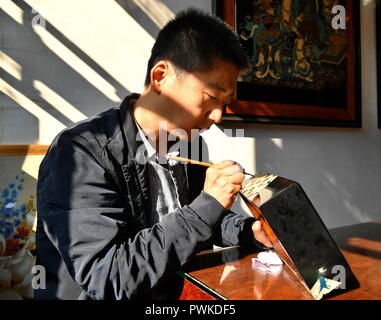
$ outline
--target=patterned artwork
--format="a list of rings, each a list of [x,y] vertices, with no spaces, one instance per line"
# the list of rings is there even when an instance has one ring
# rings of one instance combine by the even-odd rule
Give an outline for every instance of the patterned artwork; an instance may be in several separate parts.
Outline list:
[[[246,198],[252,201],[254,200],[256,196],[274,180],[279,176],[262,172],[257,172],[254,177],[248,179],[243,182],[242,187],[240,191]]]
[[[339,0],[255,0],[251,1],[237,1],[236,5],[237,11],[237,31],[251,59],[252,69],[241,77],[240,81],[255,84],[313,90],[317,91],[323,88],[339,88],[345,84],[346,78],[346,53],[347,47],[346,32],[340,29],[336,30],[332,28],[331,22],[334,16],[331,9],[335,5],[340,4]]]
[[[32,274],[32,269],[35,264],[35,237],[34,226],[36,214],[36,179],[21,169],[22,165],[25,161],[25,157],[0,157],[1,165],[3,169],[0,173],[0,300],[8,300],[33,299],[33,290],[31,285],[34,274]]]
[[[316,300],[320,300],[324,297],[323,296],[327,294],[333,290],[339,287],[341,284],[340,282],[332,279],[328,279],[320,276],[314,285],[311,290],[311,292],[313,296]]]

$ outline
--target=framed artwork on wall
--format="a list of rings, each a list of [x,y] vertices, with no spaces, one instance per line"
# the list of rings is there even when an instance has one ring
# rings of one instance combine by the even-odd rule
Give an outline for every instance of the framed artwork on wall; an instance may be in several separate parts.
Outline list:
[[[13,300],[18,299],[33,299],[32,276],[32,269],[35,264],[36,258],[36,246],[35,242],[36,220],[37,211],[36,204],[36,192],[38,172],[39,165],[43,158],[49,146],[35,145],[0,145],[0,258],[2,263],[0,265],[0,300],[9,299]]]
[[[237,84],[235,100],[227,109],[223,121],[236,121],[289,124],[346,127],[361,127],[361,75],[360,52],[360,2],[350,0],[294,0],[276,1],[254,0],[250,1],[230,0],[216,0],[213,5],[214,12],[235,29],[250,59],[251,67],[246,73],[241,74]]]

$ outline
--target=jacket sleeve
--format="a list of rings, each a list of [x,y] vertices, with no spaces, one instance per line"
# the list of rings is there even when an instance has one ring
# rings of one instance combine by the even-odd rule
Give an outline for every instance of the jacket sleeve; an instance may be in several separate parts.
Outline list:
[[[71,276],[87,295],[94,299],[131,299],[145,294],[157,285],[174,274],[195,253],[212,240],[214,228],[226,211],[213,197],[203,192],[190,204],[165,216],[161,222],[132,235],[128,231],[129,224],[125,219],[129,214],[123,204],[120,193],[102,166],[85,146],[63,135],[51,147],[40,167],[38,186],[39,224],[60,254]]]
[[[214,244],[221,247],[240,245],[251,247],[258,250],[265,249],[269,249],[262,245],[262,244],[255,240],[251,227],[256,219],[254,217],[246,216],[230,211],[227,211],[225,215],[222,216],[220,221],[215,227],[215,233],[213,241]],[[189,176],[191,180],[190,186],[195,189],[193,194],[197,194],[202,190],[204,183],[207,168],[197,165],[189,165],[191,172]],[[205,143],[202,138],[200,145]]]
[[[254,237],[252,229],[252,225],[256,220],[254,217],[246,216],[230,211],[229,211],[221,218],[221,222],[217,229],[214,240],[215,244],[222,247],[240,245],[244,246],[249,247],[257,251],[269,249],[256,240]]]

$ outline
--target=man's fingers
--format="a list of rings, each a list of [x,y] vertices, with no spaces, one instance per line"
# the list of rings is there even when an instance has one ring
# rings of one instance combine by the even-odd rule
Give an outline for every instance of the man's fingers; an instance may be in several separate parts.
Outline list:
[[[215,164],[208,168],[206,172],[206,176],[204,184],[204,191],[208,193],[219,201],[226,209],[230,209],[237,195],[241,188],[241,185],[244,180],[244,176],[239,166],[236,165],[234,161],[226,160]]]
[[[255,239],[259,242],[263,244],[265,246],[269,248],[273,247],[273,245],[271,241],[264,230],[263,230],[261,222],[258,220],[253,223],[252,228],[254,235]]]
[[[227,181],[228,181],[233,184],[240,185],[241,185],[245,178],[245,175],[243,173],[239,173],[231,176],[226,177]]]
[[[236,175],[234,174],[242,173],[243,171],[242,167],[236,164],[225,167],[220,171],[222,171],[224,175]]]
[[[235,162],[229,160],[225,160],[214,164],[213,165],[212,167],[218,169],[222,169],[235,164]]]
[[[253,228],[253,232],[258,232],[262,231],[262,225],[260,221],[261,220],[257,220],[253,223],[252,230]]]
[[[219,169],[223,172],[224,175],[232,175],[243,172],[244,170],[242,166],[237,162],[230,160],[224,160],[213,165],[214,168]]]

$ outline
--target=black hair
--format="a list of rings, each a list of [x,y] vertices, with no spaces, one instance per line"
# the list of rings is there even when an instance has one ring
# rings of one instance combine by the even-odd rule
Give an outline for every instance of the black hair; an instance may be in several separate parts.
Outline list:
[[[239,70],[243,70],[249,67],[249,61],[247,56],[239,41],[239,36],[224,21],[217,17],[203,12],[197,9],[190,8],[177,14],[173,20],[169,21],[159,33],[151,52],[151,56],[148,63],[145,86],[150,85],[150,73],[153,66],[159,61],[164,59],[169,61],[181,72],[207,71],[212,67],[214,59],[218,58],[231,63],[237,66]]]

